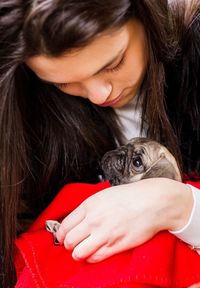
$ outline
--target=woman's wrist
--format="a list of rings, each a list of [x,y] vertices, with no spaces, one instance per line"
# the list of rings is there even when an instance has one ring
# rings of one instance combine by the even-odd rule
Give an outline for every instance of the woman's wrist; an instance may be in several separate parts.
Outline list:
[[[167,185],[167,189],[168,193],[165,193],[164,200],[165,201],[164,206],[164,210],[166,213],[166,218],[164,219],[166,227],[166,230],[170,230],[173,231],[181,229],[188,223],[192,210],[193,206],[193,202],[194,202],[192,193],[191,188],[187,185],[183,183],[177,181],[171,180],[166,179],[166,183],[162,184]]]
[[[191,189],[194,203],[192,209],[191,214],[186,225],[185,225],[178,230],[168,231],[173,234],[184,242],[190,245],[192,249],[196,250],[199,255],[200,253],[200,221],[199,223],[200,215],[200,190],[197,188],[189,184],[187,184]]]

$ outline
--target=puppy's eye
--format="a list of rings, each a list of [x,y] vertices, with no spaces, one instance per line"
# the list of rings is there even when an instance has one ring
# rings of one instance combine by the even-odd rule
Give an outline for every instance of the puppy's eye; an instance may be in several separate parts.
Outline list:
[[[141,159],[138,155],[138,157],[134,158],[132,161],[134,167],[139,168],[142,166],[143,166],[143,164]]]

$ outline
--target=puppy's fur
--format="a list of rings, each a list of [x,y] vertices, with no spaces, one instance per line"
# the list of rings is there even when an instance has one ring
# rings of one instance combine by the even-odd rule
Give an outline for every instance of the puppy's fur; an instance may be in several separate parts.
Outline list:
[[[181,181],[181,175],[177,164],[175,159],[169,151],[163,146],[157,142],[147,138],[139,137],[130,140],[127,144],[116,149],[108,152],[102,157],[101,165],[105,175],[105,178],[113,185],[117,185],[129,183],[137,181],[143,179],[155,177],[163,177]]]

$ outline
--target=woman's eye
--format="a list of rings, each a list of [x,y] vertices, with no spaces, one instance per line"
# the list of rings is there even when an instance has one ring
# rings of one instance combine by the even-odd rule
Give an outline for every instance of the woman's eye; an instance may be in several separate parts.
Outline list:
[[[106,68],[103,72],[114,72],[119,70],[123,65],[125,61],[125,57],[123,54],[123,56],[119,62],[116,66],[110,68]]]
[[[114,72],[119,70],[123,65],[125,61],[125,56],[123,55],[119,62],[116,66],[109,68],[104,69],[102,72]],[[54,84],[57,88],[62,89],[64,89],[70,85],[67,83],[61,83],[59,84]]]

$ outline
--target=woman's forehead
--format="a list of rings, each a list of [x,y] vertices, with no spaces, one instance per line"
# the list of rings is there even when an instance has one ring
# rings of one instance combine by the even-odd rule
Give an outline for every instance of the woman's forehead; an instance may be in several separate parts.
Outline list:
[[[80,81],[93,75],[99,70],[108,62],[112,60],[112,58],[116,56],[125,50],[128,44],[132,30],[134,25],[134,21],[130,21],[118,30],[110,33],[106,33],[98,37],[93,41],[85,47],[68,52],[58,57],[51,57],[42,55],[31,57],[27,59],[26,64],[37,74],[39,78],[50,81],[59,83],[66,82],[66,78],[68,83]]]

